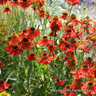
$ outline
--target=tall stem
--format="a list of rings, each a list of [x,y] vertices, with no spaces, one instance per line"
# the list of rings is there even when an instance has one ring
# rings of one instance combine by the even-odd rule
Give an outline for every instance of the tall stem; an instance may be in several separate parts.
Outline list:
[[[69,18],[72,10],[73,5],[71,5],[71,7],[69,11]]]

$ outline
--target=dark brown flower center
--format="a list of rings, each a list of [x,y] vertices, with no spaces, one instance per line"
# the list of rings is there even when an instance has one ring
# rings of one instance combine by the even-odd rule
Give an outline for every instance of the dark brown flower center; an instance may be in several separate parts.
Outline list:
[[[11,37],[8,37],[8,41],[12,40],[11,39]]]
[[[73,39],[71,39],[71,43],[76,43],[76,41],[73,37]]]
[[[88,82],[88,87],[93,87],[93,82]]]
[[[47,53],[43,53],[43,56],[47,56]]]
[[[48,56],[48,54],[47,53],[43,53],[42,56],[43,58],[47,58]]]
[[[91,57],[86,58],[90,61],[91,59]]]
[[[23,0],[23,2],[27,2],[27,0]]]
[[[76,33],[79,34],[79,32]]]
[[[19,0],[13,0],[13,2],[17,2]]]
[[[8,39],[11,39],[11,37],[8,37]]]
[[[74,14],[72,14],[71,17],[72,20],[76,19],[76,15]]]
[[[13,46],[13,49],[17,49],[18,47],[17,46]]]
[[[31,27],[30,30],[33,31],[36,29],[33,27]]]
[[[59,41],[61,43],[62,43],[66,40],[64,38],[60,38]]]
[[[90,32],[88,31],[85,33],[90,34]]]
[[[70,89],[70,85],[68,85],[67,84],[66,89]]]
[[[83,69],[86,69],[84,70],[88,69],[88,65],[83,65]]]
[[[52,49],[53,47],[53,45],[52,45],[48,48]]]
[[[86,16],[87,19],[89,19],[89,16]]]
[[[53,20],[58,20],[60,18],[57,16],[53,16]]]
[[[0,80],[0,84],[3,84],[4,82],[4,80]]]
[[[43,36],[43,40],[45,41],[49,39],[48,38],[47,36]]]
[[[75,63],[75,60],[73,59],[70,61],[73,63]]]
[[[48,38],[46,37],[48,36],[43,36],[44,39]]]
[[[25,38],[24,37],[23,42],[28,42],[28,40],[29,39]]]
[[[9,9],[9,7],[4,8],[6,9],[7,12]]]
[[[57,80],[58,81],[59,81],[58,77]]]
[[[67,32],[69,33],[73,30],[70,29],[68,29]]]
[[[34,57],[34,53],[31,53],[30,56],[33,57]]]
[[[67,13],[63,13],[63,15],[67,16],[69,14]]]
[[[23,31],[23,33],[26,33],[27,32],[25,28]]]
[[[49,17],[49,12],[47,12],[46,13]]]
[[[71,46],[68,44],[65,45],[67,49],[68,48]]]
[[[77,68],[78,71],[80,68]]]

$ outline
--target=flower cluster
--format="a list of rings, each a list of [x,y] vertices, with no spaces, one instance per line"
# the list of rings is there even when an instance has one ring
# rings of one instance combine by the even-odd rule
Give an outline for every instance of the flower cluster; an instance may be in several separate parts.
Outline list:
[[[7,37],[7,39],[5,51],[4,56],[7,52],[8,57],[9,57],[13,59],[16,59],[12,57],[18,57],[18,59],[20,55],[20,65],[22,61],[24,63],[23,64],[27,62],[28,65],[20,66],[22,65],[16,67],[17,72],[19,77],[24,71],[25,73],[25,77],[20,79],[27,81],[26,82],[27,86],[26,85],[22,86],[26,89],[29,88],[30,84],[38,82],[39,81],[34,81],[41,76],[41,81],[36,85],[42,84],[39,86],[45,90],[49,80],[49,82],[53,82],[52,84],[56,83],[55,87],[59,88],[63,88],[64,91],[62,91],[58,94],[62,94],[65,96],[73,96],[77,95],[76,93],[81,90],[83,94],[90,95],[96,95],[96,62],[94,61],[94,57],[96,53],[96,52],[93,51],[96,49],[96,22],[93,22],[95,24],[92,24],[92,20],[87,16],[78,21],[78,19],[76,15],[69,11],[64,10],[60,15],[60,16],[55,15],[55,16],[52,15],[44,9],[45,0],[12,0],[14,1],[7,0],[0,0],[0,5],[6,4],[9,1],[12,8],[7,7],[2,11],[7,14],[9,20],[9,13],[14,11],[13,10],[14,6],[19,8],[20,6],[24,12],[24,14],[22,12],[19,14],[17,9],[15,14],[19,17],[20,14],[22,14],[25,15],[23,19],[19,21],[19,18],[15,18],[18,24],[22,22],[25,23],[23,27],[20,26],[17,28],[22,27],[20,31],[16,30],[15,32],[11,32],[11,35]],[[0,96],[10,96],[10,94],[5,91],[5,90],[9,88],[10,84],[7,84],[5,78],[0,80],[0,92],[1,90]],[[25,18],[27,11],[25,13],[25,9],[29,7],[33,9],[34,13],[32,15],[32,19],[29,15],[28,20],[31,18],[32,22],[32,25],[29,21],[30,24],[28,26],[24,18]],[[70,7],[71,8],[81,2],[80,0],[66,0],[67,3]],[[43,68],[42,72],[35,77],[29,78],[34,74],[30,75],[32,72],[37,70],[41,68],[43,65],[42,69]],[[46,28],[47,23],[45,22],[48,22],[50,31],[48,34],[43,34],[43,29],[45,32],[44,28]],[[2,69],[5,67],[4,61],[0,59],[0,74]],[[35,25],[35,21],[34,16],[36,19],[35,14],[38,18],[37,19],[42,23],[39,29],[39,24]],[[87,53],[92,53],[92,56],[85,58]],[[27,95],[29,96],[33,96],[32,92],[31,92]],[[21,96],[25,96],[26,95],[21,92],[20,94]],[[1,37],[4,37],[2,31],[0,34]],[[70,79],[71,77],[71,82],[67,82],[67,79]],[[23,71],[19,74],[18,72],[22,69]],[[40,74],[44,74],[44,79]],[[12,23],[10,19],[8,23]],[[21,60],[23,56],[25,60]],[[19,26],[14,24],[13,26],[17,26]],[[18,88],[17,88],[17,90],[22,90]],[[44,72],[43,73],[43,69],[44,71],[46,70],[46,72]],[[30,91],[31,90],[27,90],[26,92]],[[30,80],[35,80],[32,82]],[[14,16],[11,18],[14,19]],[[83,8],[84,10],[87,8]],[[15,27],[12,29],[13,31]],[[11,63],[10,65],[7,66],[11,66]],[[47,87],[51,88],[50,86]],[[32,64],[29,63],[31,62]],[[61,64],[56,64],[59,63]],[[36,70],[34,69],[37,68]],[[64,76],[67,75],[69,76]]]

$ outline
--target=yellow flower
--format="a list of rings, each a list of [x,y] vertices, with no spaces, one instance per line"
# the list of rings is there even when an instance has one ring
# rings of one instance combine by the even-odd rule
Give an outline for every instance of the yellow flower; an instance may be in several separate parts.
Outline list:
[[[0,96],[12,96],[10,94],[5,91],[4,91],[0,93]]]
[[[81,94],[76,95],[79,96],[81,96]]]

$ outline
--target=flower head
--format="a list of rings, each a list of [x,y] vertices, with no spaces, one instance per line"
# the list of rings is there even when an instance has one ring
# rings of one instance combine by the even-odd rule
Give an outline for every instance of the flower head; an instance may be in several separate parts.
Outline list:
[[[42,56],[38,58],[40,64],[45,64],[45,65],[49,64],[49,61],[50,63],[53,59],[53,58],[51,55],[50,57],[48,52],[44,53],[42,51],[41,55]]]
[[[29,61],[33,61],[36,60],[37,55],[35,54],[33,53],[35,52],[31,52],[30,55],[29,53],[27,57]]]
[[[0,96],[12,96],[10,94],[5,91],[4,91],[0,93]]]
[[[42,46],[47,46],[51,43],[53,43],[53,40],[49,40],[48,37],[49,36],[44,36],[38,41],[40,41],[39,45]]]
[[[13,12],[8,8],[10,7],[6,7],[3,12],[6,13]]]
[[[5,80],[0,80],[0,91],[2,91],[9,88],[10,84],[8,84],[5,82],[3,81]],[[1,96],[2,96],[2,95],[1,94]]]

